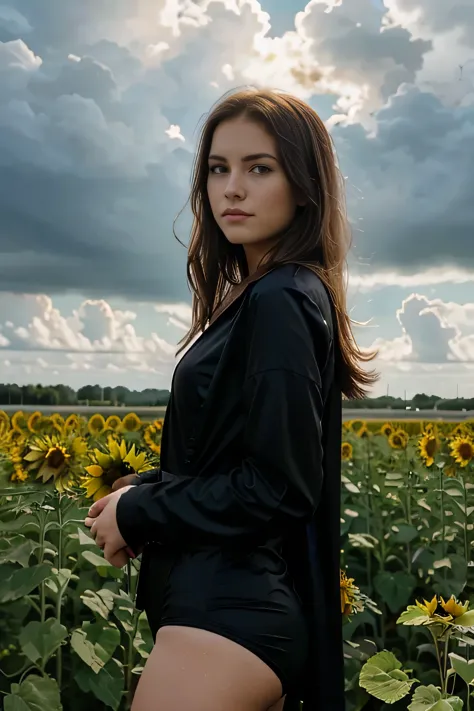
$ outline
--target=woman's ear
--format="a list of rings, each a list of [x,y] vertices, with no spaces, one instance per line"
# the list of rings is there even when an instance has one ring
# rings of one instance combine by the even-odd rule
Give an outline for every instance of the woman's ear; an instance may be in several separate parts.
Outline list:
[[[304,207],[307,205],[308,201],[305,196],[301,190],[296,190],[295,194],[295,198],[297,206],[300,207]]]

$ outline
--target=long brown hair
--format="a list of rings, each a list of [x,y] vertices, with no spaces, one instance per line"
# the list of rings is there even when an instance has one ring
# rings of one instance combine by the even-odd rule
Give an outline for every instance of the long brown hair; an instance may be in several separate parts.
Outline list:
[[[344,183],[338,167],[332,140],[322,120],[310,106],[294,96],[271,90],[249,88],[225,95],[212,109],[202,129],[194,162],[190,202],[194,218],[188,251],[187,274],[193,297],[191,328],[181,342],[180,352],[207,326],[215,310],[220,306],[232,287],[249,275],[243,246],[229,243],[214,219],[207,193],[208,158],[215,128],[223,121],[244,116],[261,123],[277,142],[281,163],[294,190],[306,200],[305,207],[298,207],[293,221],[265,256],[265,266],[273,267],[286,263],[305,262],[315,270],[331,295],[337,318],[339,378],[343,394],[349,399],[362,398],[378,379],[378,372],[365,370],[359,363],[374,360],[378,351],[365,352],[356,345],[351,326],[354,322],[349,316],[346,304],[347,280],[347,254],[351,245],[351,237],[345,207]]]

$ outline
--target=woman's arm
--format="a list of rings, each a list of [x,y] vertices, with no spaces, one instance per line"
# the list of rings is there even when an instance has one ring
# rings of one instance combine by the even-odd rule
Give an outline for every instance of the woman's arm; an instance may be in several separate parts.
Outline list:
[[[180,477],[170,482],[142,485],[128,491],[120,498],[117,508],[117,523],[123,537],[131,547],[153,540],[165,542],[229,540],[272,531],[278,532],[293,519],[310,516],[318,504],[322,475],[321,421],[323,412],[321,372],[327,363],[332,339],[327,325],[318,306],[303,293],[295,289],[267,288],[250,295],[246,374],[243,389],[243,406],[247,414],[241,463],[230,471],[222,471],[206,477]]]

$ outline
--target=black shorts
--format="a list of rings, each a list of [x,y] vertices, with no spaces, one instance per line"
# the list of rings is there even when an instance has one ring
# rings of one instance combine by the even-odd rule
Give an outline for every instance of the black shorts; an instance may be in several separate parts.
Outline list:
[[[286,564],[278,549],[266,544],[246,553],[210,548],[180,554],[171,571],[164,590],[162,604],[158,611],[153,604],[153,556],[150,556],[149,571],[144,592],[144,605],[154,638],[160,627],[170,625],[190,626],[213,632],[230,639],[251,651],[269,666],[281,681],[284,693],[297,694],[306,670],[309,643],[307,626],[299,598],[287,573]]]

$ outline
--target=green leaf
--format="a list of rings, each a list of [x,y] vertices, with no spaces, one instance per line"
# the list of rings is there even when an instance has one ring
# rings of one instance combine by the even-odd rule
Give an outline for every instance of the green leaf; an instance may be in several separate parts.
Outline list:
[[[96,674],[100,672],[104,665],[104,663],[96,651],[94,644],[87,639],[86,631],[78,629],[71,634],[71,646],[74,651],[91,670]]]
[[[474,610],[471,610],[456,618],[454,623],[458,626],[465,627],[474,627]]]
[[[353,547],[370,548],[370,549],[374,548],[374,542],[377,543],[377,539],[369,534],[364,534],[349,534],[348,537],[349,541]]]
[[[107,623],[99,619],[97,622],[83,622],[82,629],[86,633],[87,639],[94,647],[97,654],[105,665],[112,656],[115,650],[120,643],[120,632],[116,625],[112,623]]]
[[[80,545],[83,546],[96,546],[95,540],[90,536],[85,533],[81,528],[77,528],[77,537]],[[72,533],[71,536],[73,535]]]
[[[13,532],[20,531],[24,533],[32,530],[39,529],[39,524],[30,514],[26,514],[8,521],[0,522],[0,532]]]
[[[82,557],[94,566],[101,577],[108,577],[121,578],[123,575],[123,570],[112,565],[101,556],[90,550],[86,550],[81,553]]]
[[[114,606],[114,593],[106,589],[102,589],[97,592],[87,589],[81,597],[85,605],[89,607],[94,612],[99,615],[104,619],[107,620],[110,612]]]
[[[428,623],[430,619],[428,614],[424,612],[418,606],[414,605],[409,605],[407,608],[400,616],[397,620],[397,624],[401,624],[415,626],[424,625]]]
[[[30,675],[20,684],[12,684],[11,689],[11,694],[5,697],[4,702],[4,711],[62,711],[62,707],[59,688],[56,681],[48,677],[43,677]]]
[[[68,632],[65,626],[61,625],[58,620],[50,618],[44,622],[33,621],[21,630],[19,637],[19,642],[24,654],[34,663],[41,659],[43,666],[61,644],[64,639],[68,636]]]
[[[133,646],[144,660],[149,656],[154,645],[153,636],[146,616],[143,612],[139,617],[138,622],[138,629],[133,641]]]
[[[466,659],[461,656],[454,653],[450,653],[449,655],[451,662],[453,668],[458,675],[462,678],[465,683],[469,685],[474,679],[474,660],[467,661]]]
[[[44,580],[51,574],[51,566],[45,564],[42,564],[16,570],[6,578],[0,577],[0,604],[15,600],[30,594]]]
[[[416,580],[414,576],[402,571],[398,571],[394,573],[386,572],[377,573],[374,579],[374,587],[381,597],[387,604],[390,610],[395,613],[405,606],[411,597],[416,585]]]
[[[124,687],[124,676],[123,669],[118,664],[115,659],[111,659],[103,669],[97,674],[94,674],[89,667],[84,667],[78,670],[75,676],[75,680],[81,690],[85,692],[91,692],[101,701],[107,706],[116,711],[119,707],[121,700]]]
[[[409,679],[408,675],[401,670],[401,664],[391,652],[386,651],[382,651],[373,656],[365,663],[360,672],[360,686],[373,696],[389,704],[395,703],[406,696],[410,691],[412,686],[416,681],[416,679]]]
[[[449,568],[444,567],[440,569],[435,569],[435,573],[433,577],[433,587],[434,591],[446,598],[453,594],[457,597],[462,592],[466,584],[466,579],[468,571],[466,561],[463,556],[452,553],[449,555],[450,563]],[[436,560],[439,560],[437,555]]]
[[[417,529],[413,526],[408,524],[399,524],[391,529],[395,528],[399,530],[394,532],[394,540],[401,543],[410,543],[419,536]]]
[[[0,552],[0,564],[5,562],[18,563],[23,567],[27,566],[32,553],[38,546],[38,543],[19,534],[11,539],[4,539],[2,542],[2,549]]]
[[[428,686],[421,686],[416,689],[413,696],[412,702],[408,707],[408,711],[462,711],[463,701],[457,697],[450,697],[443,700],[440,690],[432,684]]]

